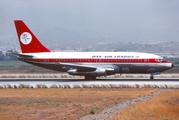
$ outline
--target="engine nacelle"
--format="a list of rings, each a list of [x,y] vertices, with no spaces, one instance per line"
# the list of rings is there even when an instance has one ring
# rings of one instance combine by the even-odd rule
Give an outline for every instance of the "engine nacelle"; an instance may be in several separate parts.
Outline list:
[[[91,76],[102,76],[115,74],[115,72],[113,71],[107,70],[103,68],[99,68],[94,71],[89,71],[81,72],[83,71],[78,71],[75,69],[66,71],[71,75],[75,75],[84,76],[88,76],[86,75]]]

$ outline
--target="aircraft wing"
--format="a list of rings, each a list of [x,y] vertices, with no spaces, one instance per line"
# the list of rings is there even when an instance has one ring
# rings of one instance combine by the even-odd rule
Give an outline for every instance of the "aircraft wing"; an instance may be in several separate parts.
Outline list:
[[[115,71],[113,67],[111,66],[98,66],[94,65],[82,64],[77,64],[65,63],[61,63],[62,67],[63,65],[62,69],[63,69],[71,75],[78,75],[85,76],[85,79],[92,79],[94,78],[92,77],[87,78],[89,77],[87,76],[102,76],[115,74]]]
[[[69,69],[67,70],[71,69],[75,69],[79,71],[94,71],[98,68],[97,67],[90,65],[79,64],[65,63],[61,63],[59,64],[64,66],[64,69]]]
[[[61,63],[59,64],[64,66],[64,70],[66,67],[69,71],[71,68],[71,70],[75,69],[79,72],[87,72],[94,71],[98,69],[105,69],[107,71],[114,71],[114,68],[111,66],[99,66],[91,65],[83,64],[79,64],[65,63]]]

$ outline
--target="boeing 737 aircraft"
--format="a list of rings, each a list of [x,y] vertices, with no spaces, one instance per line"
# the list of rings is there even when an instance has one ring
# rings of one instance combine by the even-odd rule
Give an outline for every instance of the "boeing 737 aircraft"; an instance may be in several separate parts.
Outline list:
[[[172,68],[173,64],[168,61],[165,60],[160,56],[152,54],[145,53],[131,52],[54,52],[49,49],[40,42],[27,26],[26,26],[22,20],[16,20],[14,21],[22,53],[10,53],[13,55],[17,56],[19,60],[20,60],[27,63],[45,68],[69,73],[71,75],[84,76],[86,80],[87,79],[96,79],[96,77],[103,76],[118,74],[128,73],[133,74],[151,74],[150,79],[151,79],[155,78],[153,76],[161,73],[162,72]]]

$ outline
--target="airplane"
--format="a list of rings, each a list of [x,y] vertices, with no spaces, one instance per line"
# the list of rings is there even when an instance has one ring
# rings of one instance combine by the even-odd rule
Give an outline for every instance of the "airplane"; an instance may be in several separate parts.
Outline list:
[[[162,72],[172,68],[174,65],[170,62],[166,60],[163,59],[163,57],[153,54],[148,53],[130,52],[55,52],[51,50],[42,44],[22,20],[14,20],[14,22],[20,46],[22,52],[20,53],[9,53],[16,56],[17,56],[19,60],[27,63],[48,69],[54,70],[62,72],[66,72],[70,75],[83,76],[87,80],[94,80],[97,78],[96,77],[112,75],[117,74],[150,74],[150,79],[154,79],[154,75],[158,75]]]

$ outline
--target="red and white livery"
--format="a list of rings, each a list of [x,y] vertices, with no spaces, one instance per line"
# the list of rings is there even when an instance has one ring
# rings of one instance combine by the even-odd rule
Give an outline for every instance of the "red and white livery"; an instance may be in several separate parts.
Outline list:
[[[54,52],[49,49],[42,44],[31,31],[24,23],[22,20],[15,20],[14,22],[15,24],[18,37],[22,53],[10,53],[18,57],[19,60],[41,67],[50,69],[64,72],[68,72],[70,75],[74,75],[85,76],[85,79],[96,79],[96,77],[100,76],[104,76],[111,75],[119,73],[120,74],[126,73],[135,74],[151,74],[150,80],[151,79],[153,79],[153,75],[155,75],[172,68],[173,64],[168,61],[165,60],[160,56],[152,54],[145,53],[131,52]]]

